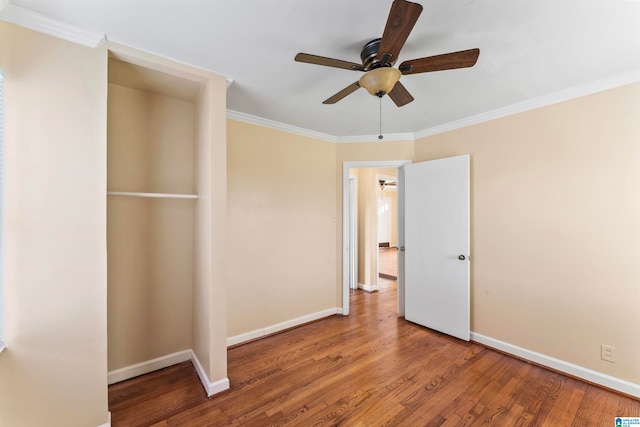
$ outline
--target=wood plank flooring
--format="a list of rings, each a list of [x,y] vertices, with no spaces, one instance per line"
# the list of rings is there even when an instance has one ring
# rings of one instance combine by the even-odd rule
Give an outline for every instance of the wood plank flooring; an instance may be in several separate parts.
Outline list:
[[[378,269],[380,277],[395,280],[397,279],[397,260],[398,250],[394,247],[389,248],[378,248]]]
[[[351,315],[347,317],[332,317],[228,350],[228,373],[232,389],[208,399],[190,362],[181,364],[110,386],[109,403],[113,426],[406,426],[553,426],[613,426],[615,416],[640,416],[640,402],[515,359],[473,343],[466,343],[397,318],[395,282],[382,279],[380,292],[351,291]]]

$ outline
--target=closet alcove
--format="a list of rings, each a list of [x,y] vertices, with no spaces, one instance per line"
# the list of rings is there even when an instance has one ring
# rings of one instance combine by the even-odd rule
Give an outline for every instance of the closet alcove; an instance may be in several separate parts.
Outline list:
[[[109,384],[117,382],[185,360],[192,359],[205,388],[212,384],[212,353],[216,353],[210,332],[215,328],[210,297],[212,293],[212,228],[212,143],[217,139],[212,135],[211,86],[205,72],[192,74],[143,59],[110,52],[108,65],[107,150],[107,245],[108,264],[107,307]],[[226,371],[226,357],[221,364]]]

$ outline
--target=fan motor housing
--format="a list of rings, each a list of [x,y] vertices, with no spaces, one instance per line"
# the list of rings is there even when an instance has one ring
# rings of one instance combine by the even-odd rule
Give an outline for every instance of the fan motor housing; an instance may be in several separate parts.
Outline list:
[[[383,66],[382,62],[378,59],[377,55],[380,44],[381,38],[377,38],[366,43],[361,52],[360,56],[364,67],[366,71],[368,71]]]

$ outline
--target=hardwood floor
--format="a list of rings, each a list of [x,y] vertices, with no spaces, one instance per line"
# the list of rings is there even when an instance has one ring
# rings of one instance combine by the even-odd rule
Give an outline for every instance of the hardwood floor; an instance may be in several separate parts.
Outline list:
[[[383,280],[379,293],[351,291],[351,316],[345,317],[335,316],[228,350],[228,373],[232,389],[207,399],[192,365],[188,362],[110,386],[109,403],[113,426],[395,426],[613,426],[615,416],[640,416],[640,402],[515,359],[473,343],[464,342],[413,324],[396,316],[396,282]]]
[[[394,247],[389,248],[378,248],[378,269],[380,277],[395,280],[397,279],[397,258],[398,250]]]

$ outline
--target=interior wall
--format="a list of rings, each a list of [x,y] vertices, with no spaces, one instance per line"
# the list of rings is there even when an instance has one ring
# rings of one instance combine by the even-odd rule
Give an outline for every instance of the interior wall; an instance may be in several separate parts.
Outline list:
[[[191,348],[194,238],[194,209],[196,201],[183,199],[157,199],[110,196],[108,200],[108,337],[109,371],[139,363]],[[109,83],[108,106],[108,190],[113,191],[127,191],[190,194],[194,193],[194,140],[195,106],[192,102]]]
[[[235,336],[336,307],[335,294],[335,279],[336,253],[335,230],[338,223],[336,215],[336,144],[228,119],[228,259],[229,271],[228,304],[228,336]]]
[[[225,77],[207,73],[206,90],[203,101],[200,124],[201,131],[200,138],[205,137],[209,141],[198,151],[198,194],[206,194],[205,198],[199,199],[199,221],[208,223],[198,228],[200,243],[210,248],[208,258],[201,257],[198,262],[202,275],[196,283],[198,292],[194,297],[195,302],[199,296],[208,296],[206,308],[201,305],[202,309],[198,314],[201,319],[207,319],[209,332],[205,338],[208,342],[208,372],[212,383],[227,381],[227,325],[229,277],[228,275],[230,262],[229,245],[230,240],[228,216],[228,177],[226,100],[227,82]],[[194,349],[200,348],[205,341],[195,343]]]
[[[472,331],[634,383],[640,383],[640,340],[640,311],[636,308],[640,297],[640,146],[640,82],[611,90],[416,141],[416,162],[467,153],[471,154],[471,229]],[[617,361],[612,363],[600,359],[600,344],[615,346]]]
[[[105,47],[90,49],[0,21],[0,65],[6,74],[6,251],[6,335],[8,348],[0,354],[0,424],[8,426],[97,426],[107,423],[106,246],[106,149],[107,55]]]
[[[357,174],[358,178],[358,275],[359,287],[369,290],[375,290],[377,286],[377,200],[376,182],[377,178],[376,169],[368,168],[354,169],[353,173]]]

